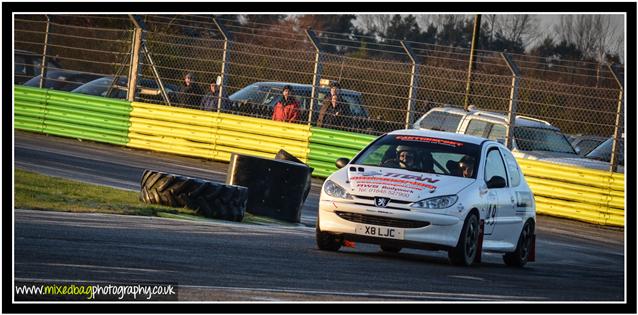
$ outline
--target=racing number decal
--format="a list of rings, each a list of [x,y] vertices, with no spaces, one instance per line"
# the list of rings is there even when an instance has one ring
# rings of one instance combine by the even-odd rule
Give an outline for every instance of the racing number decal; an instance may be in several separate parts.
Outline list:
[[[485,233],[486,235],[490,235],[492,233],[494,226],[496,222],[496,218],[495,220],[497,209],[497,205],[495,204],[491,204],[489,205],[488,206],[487,213],[485,221]]]

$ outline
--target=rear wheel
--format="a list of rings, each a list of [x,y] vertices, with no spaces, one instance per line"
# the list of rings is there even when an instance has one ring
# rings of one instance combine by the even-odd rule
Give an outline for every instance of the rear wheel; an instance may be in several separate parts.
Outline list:
[[[525,224],[522,230],[518,241],[517,246],[514,252],[503,255],[503,259],[506,265],[516,267],[523,267],[527,263],[531,249],[534,230],[534,226],[531,220],[528,220]]]
[[[319,249],[325,251],[338,251],[341,246],[341,240],[334,235],[326,232],[322,232],[319,227],[319,220],[317,217],[316,228],[316,242]]]
[[[452,264],[459,265],[469,266],[473,263],[478,252],[479,228],[479,221],[477,215],[474,213],[470,213],[467,217],[464,223],[459,240],[456,247],[449,250],[448,253],[448,258]]]
[[[381,245],[380,247],[383,252],[396,253],[397,253],[403,248],[399,247],[391,246]]]

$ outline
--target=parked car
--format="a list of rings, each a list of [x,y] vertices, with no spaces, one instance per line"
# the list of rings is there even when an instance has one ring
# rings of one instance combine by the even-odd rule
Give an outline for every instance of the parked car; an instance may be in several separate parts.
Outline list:
[[[502,253],[506,265],[521,266],[534,259],[535,203],[532,193],[514,157],[508,149],[500,143],[473,136],[428,130],[404,129],[388,133],[373,141],[350,161],[344,158],[338,159],[336,164],[339,169],[325,180],[321,191],[316,229],[316,242],[320,250],[336,251],[349,242],[359,242],[379,244],[384,252],[399,252],[403,247],[434,250],[447,250],[450,261],[455,264],[470,265],[479,260],[481,250]],[[407,158],[402,152],[412,152],[412,161]],[[403,160],[409,168],[404,168],[395,159]],[[480,222],[484,222],[483,236],[480,233]],[[474,160],[473,167],[464,164]]]
[[[558,128],[543,120],[517,115],[515,119],[513,134],[512,153],[518,158],[523,158],[604,170],[609,169],[607,164],[579,156],[566,137]],[[430,110],[413,124],[414,129],[427,129],[459,133],[477,136],[504,143],[506,135],[508,117],[502,114],[471,108],[468,112],[461,108],[451,107],[437,107]]]
[[[121,76],[115,81],[114,77],[106,76],[86,83],[71,92],[113,98],[126,99],[128,88],[128,78],[124,76]],[[155,80],[140,78],[137,82],[136,100],[144,102],[159,103],[164,102],[159,86]],[[164,86],[171,102],[176,101],[176,93],[180,88],[173,84],[164,84]]]
[[[610,137],[588,153],[584,156],[587,158],[609,163],[611,162],[611,155],[613,144],[613,137]],[[617,172],[624,172],[624,133],[619,143],[618,155],[617,162],[618,167]]]
[[[608,138],[598,136],[588,135],[576,135],[572,136],[568,136],[569,139],[572,145],[580,156],[584,156],[592,150],[597,146],[606,140]]]
[[[292,89],[292,95],[298,100],[300,107],[300,120],[307,122],[311,96],[312,85],[308,84],[303,84],[280,82],[256,82],[245,87],[229,96],[229,102],[225,108],[232,112],[245,113],[253,116],[270,119],[273,111],[274,106],[281,98],[283,86],[290,85]],[[367,111],[362,105],[362,94],[356,91],[345,89],[340,89],[342,100],[348,104],[352,115],[348,124],[353,130],[360,129],[366,129],[366,121],[369,116]],[[317,100],[314,105],[312,121],[314,124],[317,120],[322,101],[329,92],[329,87],[322,87],[317,88]]]
[[[42,58],[42,54],[38,54],[33,52],[22,50],[14,50],[14,64],[15,68],[14,73],[14,84],[22,84],[35,76],[40,75],[41,71]],[[51,70],[58,68],[62,68],[55,58],[46,58],[47,62],[46,68]]]
[[[101,77],[101,75],[58,69],[51,70],[47,70],[46,77],[44,84],[44,88],[47,88],[64,91],[70,91],[86,83]],[[42,75],[38,75],[22,84],[26,86],[39,87]]]

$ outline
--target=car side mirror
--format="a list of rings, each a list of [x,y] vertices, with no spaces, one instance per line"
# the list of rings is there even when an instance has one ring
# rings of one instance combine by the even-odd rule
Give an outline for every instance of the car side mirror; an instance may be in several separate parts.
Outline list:
[[[350,161],[349,159],[345,158],[340,158],[336,160],[335,164],[338,169],[340,169],[347,165]]]
[[[500,176],[493,176],[487,183],[487,187],[488,189],[497,188],[502,188],[506,187],[506,182],[504,178]]]

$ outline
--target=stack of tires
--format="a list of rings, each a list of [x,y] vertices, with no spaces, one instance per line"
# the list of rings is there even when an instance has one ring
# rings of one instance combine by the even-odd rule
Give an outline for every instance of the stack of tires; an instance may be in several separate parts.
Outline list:
[[[142,176],[140,198],[143,202],[174,207],[187,207],[206,217],[241,222],[245,214],[248,197],[248,189],[242,186],[222,184],[205,180],[151,170],[145,170]]]

